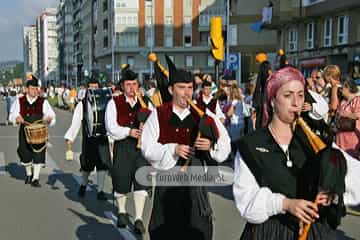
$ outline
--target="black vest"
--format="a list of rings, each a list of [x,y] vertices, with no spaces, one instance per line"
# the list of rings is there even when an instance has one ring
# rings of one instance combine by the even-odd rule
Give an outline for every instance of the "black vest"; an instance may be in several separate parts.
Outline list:
[[[238,145],[238,149],[243,159],[254,176],[257,182],[260,187],[267,187],[273,192],[283,194],[290,198],[298,198],[310,200],[314,200],[318,190],[317,185],[319,176],[319,161],[316,161],[316,157],[311,148],[305,136],[301,130],[297,128],[291,141],[288,147],[290,159],[294,165],[290,168],[286,166],[287,159],[284,152],[276,142],[267,128],[262,128],[249,135],[242,138]]]

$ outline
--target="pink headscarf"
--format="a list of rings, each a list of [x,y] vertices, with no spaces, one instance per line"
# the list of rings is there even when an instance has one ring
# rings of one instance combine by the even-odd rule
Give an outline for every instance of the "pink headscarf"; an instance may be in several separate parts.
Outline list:
[[[271,74],[268,79],[266,83],[265,92],[265,102],[263,106],[263,114],[262,125],[265,126],[268,124],[269,118],[269,111],[271,108],[270,103],[271,105],[271,100],[276,97],[277,92],[281,87],[281,86],[290,81],[294,80],[299,81],[305,86],[305,80],[302,74],[299,70],[294,67],[290,66],[287,66]]]

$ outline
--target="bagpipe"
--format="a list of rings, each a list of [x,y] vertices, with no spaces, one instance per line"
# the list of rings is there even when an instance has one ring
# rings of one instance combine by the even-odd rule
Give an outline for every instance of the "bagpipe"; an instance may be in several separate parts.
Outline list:
[[[142,94],[138,91],[135,92],[135,93],[140,104],[141,108],[138,112],[137,115],[137,119],[140,125],[139,128],[143,128],[142,127],[149,116],[151,112],[151,111],[148,107],[143,98]],[[141,148],[141,135],[138,140],[137,149]]]
[[[318,184],[320,189],[326,191],[330,196],[335,194],[339,196],[340,200],[339,206],[335,209],[331,209],[330,214],[332,214],[332,219],[328,220],[329,225],[335,229],[339,223],[342,216],[342,195],[345,190],[345,182],[346,167],[345,160],[342,154],[339,150],[330,147],[325,144],[319,136],[314,133],[308,125],[302,118],[303,117],[298,116],[295,122],[294,129],[296,124],[300,127],[316,156],[318,156],[320,169]],[[299,234],[298,240],[306,240],[308,237],[308,235],[312,224],[308,224],[302,227],[304,228],[300,236]],[[318,204],[317,200],[319,196],[316,196],[314,203]]]

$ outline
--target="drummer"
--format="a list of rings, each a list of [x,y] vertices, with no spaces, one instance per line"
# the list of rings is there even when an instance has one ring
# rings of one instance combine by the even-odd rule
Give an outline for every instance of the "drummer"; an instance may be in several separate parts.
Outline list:
[[[39,182],[40,170],[45,164],[46,149],[40,152],[34,152],[34,149],[39,149],[45,145],[38,145],[32,146],[27,143],[24,129],[25,125],[40,120],[42,120],[52,126],[55,124],[55,113],[46,99],[40,96],[39,95],[39,81],[36,77],[32,76],[32,79],[26,82],[26,87],[27,93],[23,96],[17,98],[11,108],[9,118],[11,122],[20,124],[19,135],[19,145],[17,150],[21,163],[25,168],[26,173],[25,184],[30,184],[34,187],[41,187]]]
[[[85,197],[89,176],[96,166],[98,191],[97,192],[97,199],[101,201],[107,200],[106,194],[104,192],[104,183],[108,167],[105,163],[110,162],[110,156],[109,145],[107,136],[96,136],[98,137],[89,136],[88,123],[89,120],[87,116],[90,114],[88,107],[87,93],[85,93],[85,97],[77,105],[74,112],[71,125],[64,136],[66,144],[71,145],[74,141],[81,127],[82,127],[82,151],[80,157],[80,161],[82,177],[82,181],[77,195],[81,198]],[[99,89],[99,82],[93,75],[88,83],[88,89]]]

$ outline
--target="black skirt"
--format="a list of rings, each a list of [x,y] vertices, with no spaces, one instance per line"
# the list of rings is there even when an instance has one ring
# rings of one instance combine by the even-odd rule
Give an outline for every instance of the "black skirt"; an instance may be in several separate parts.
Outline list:
[[[240,239],[241,240],[264,240],[262,239],[271,240],[298,240],[299,234],[298,236],[299,229],[298,224],[295,225],[293,221],[284,222],[283,220],[276,217],[273,217],[261,224],[255,224],[247,223]],[[307,240],[336,240],[336,234],[334,230],[330,228],[328,224],[319,220],[313,223],[308,234]]]

